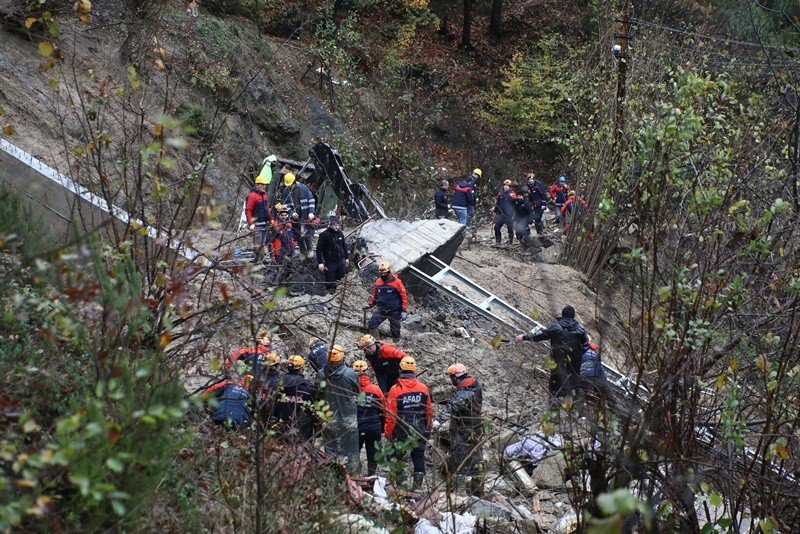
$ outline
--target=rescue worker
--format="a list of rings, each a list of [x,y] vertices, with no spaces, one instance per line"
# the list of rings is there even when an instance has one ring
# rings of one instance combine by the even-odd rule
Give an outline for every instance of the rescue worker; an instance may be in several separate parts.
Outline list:
[[[588,343],[588,348],[583,354],[581,359],[579,384],[581,392],[592,399],[601,403],[614,402],[613,393],[608,384],[600,355],[600,350],[598,345],[591,341],[591,336],[587,335]]]
[[[470,181],[466,178],[461,178],[457,183],[455,187],[452,199],[452,208],[457,217],[459,224],[466,225],[468,221],[468,214],[471,206],[474,214],[474,207],[476,202],[474,189]]]
[[[549,340],[551,345],[551,357],[557,366],[551,372],[549,380],[549,392],[553,398],[567,395],[577,383],[580,374],[581,360],[588,347],[588,338],[585,328],[575,318],[575,308],[567,304],[563,309],[560,317],[553,323],[544,328],[536,327],[528,333],[517,335],[515,341],[538,341]]]
[[[315,422],[315,416],[314,403],[316,395],[315,386],[302,374],[306,361],[300,355],[292,355],[287,358],[287,371],[280,381],[280,389],[275,401],[274,416],[279,425],[278,432],[283,439],[293,443],[308,442],[313,438]]]
[[[396,274],[392,273],[389,262],[381,261],[378,266],[379,275],[373,286],[371,296],[365,310],[374,307],[378,308],[373,312],[368,324],[368,328],[376,333],[379,325],[388,319],[392,338],[395,343],[401,338],[401,322],[405,317],[408,305],[407,293],[403,283]]]
[[[546,186],[540,180],[536,179],[534,173],[529,173],[528,178],[529,198],[531,205],[532,213],[532,217],[529,223],[534,225],[540,240],[544,233],[543,214],[547,204],[549,196]]]
[[[255,181],[255,185],[248,195],[245,204],[245,213],[249,229],[253,232],[253,242],[254,262],[258,263],[262,260],[265,254],[264,248],[267,242],[269,228],[272,218],[270,211],[269,198],[266,189],[268,182],[267,178],[260,174]]]
[[[478,194],[478,181],[482,176],[482,170],[479,168],[475,168],[472,173],[469,177],[468,180],[471,186],[473,194],[473,200],[472,204],[467,206],[467,224],[471,224],[472,220],[473,220],[475,215],[475,211],[478,199],[477,192]]]
[[[322,399],[326,401],[332,413],[332,420],[323,428],[322,433],[325,451],[346,461],[348,471],[352,474],[357,473],[359,457],[359,434],[357,414],[357,401],[360,391],[358,379],[353,370],[344,364],[345,350],[339,345],[335,345],[329,350],[327,366],[317,375],[324,384],[321,388]]]
[[[323,340],[317,337],[311,337],[308,342],[309,350],[307,357],[307,359],[316,373],[325,367],[327,363],[327,354],[328,350],[327,343]]]
[[[290,172],[285,174],[283,179],[284,187],[282,201],[291,211],[292,230],[298,245],[301,256],[309,259],[314,256],[312,245],[315,228],[318,223],[316,219],[316,202],[313,194],[305,184],[296,181],[295,175]]]
[[[400,362],[401,373],[398,382],[390,389],[386,402],[386,410],[384,435],[392,444],[400,444],[410,440],[413,446],[410,454],[413,466],[413,490],[421,489],[425,473],[425,447],[433,421],[431,397],[428,387],[416,379],[416,363],[414,357],[406,356]],[[392,457],[401,461],[403,454],[395,450]],[[404,478],[401,473],[400,478]]]
[[[241,380],[229,379],[218,383],[206,389],[204,393],[204,399],[213,396],[218,398],[218,404],[212,417],[213,422],[218,425],[224,425],[236,431],[250,427],[252,423],[252,415],[250,405],[250,395],[249,386],[253,376],[246,373]]]
[[[365,358],[370,364],[376,377],[379,386],[384,394],[388,393],[389,389],[396,384],[400,374],[400,363],[402,359],[408,355],[393,344],[377,341],[372,335],[366,334],[359,339],[356,344],[364,353]]]
[[[462,486],[466,476],[472,476],[474,484],[470,489],[480,492],[479,470],[482,457],[481,446],[483,427],[481,415],[482,405],[482,390],[477,380],[469,374],[465,364],[455,363],[444,371],[456,389],[443,412],[433,423],[433,430],[437,430],[449,421],[449,455],[447,463],[447,472],[456,477],[456,486]]]
[[[341,224],[338,217],[331,217],[328,224],[328,228],[321,233],[318,239],[316,253],[319,271],[324,274],[326,282],[324,287],[329,291],[334,291],[338,281],[342,279],[346,275],[346,271],[349,265],[344,234],[341,229]]]
[[[567,182],[566,177],[562,175],[558,178],[557,182],[550,187],[550,200],[554,207],[555,220],[559,224],[562,220],[561,209],[566,201],[569,189]]]
[[[294,245],[292,237],[292,224],[289,219],[290,209],[281,203],[275,204],[275,211],[278,217],[272,221],[272,225],[271,236],[269,241],[271,254],[274,260],[277,265],[282,265],[286,257],[291,256],[294,250]]]
[[[223,368],[226,369],[233,367],[235,371],[238,361],[246,366],[247,370],[251,370],[257,372],[264,372],[263,366],[265,356],[270,353],[271,337],[269,333],[265,331],[260,331],[257,336],[257,342],[255,347],[250,346],[237,349],[226,358],[223,363]]]
[[[271,352],[266,355],[263,364],[266,370],[257,399],[257,407],[261,422],[268,427],[276,421],[275,412],[276,401],[281,389],[281,383],[283,376],[279,370],[279,366],[281,359],[277,353]]]
[[[371,382],[368,373],[369,364],[363,360],[356,360],[353,364],[353,369],[358,377],[361,394],[359,395],[357,408],[359,436],[359,455],[361,448],[366,447],[367,465],[367,475],[372,476],[376,474],[377,467],[376,452],[380,444],[385,419],[384,414],[385,396],[379,387]]]
[[[582,218],[583,214],[588,208],[588,203],[581,195],[577,195],[573,189],[568,192],[566,203],[561,207],[561,213],[562,217],[565,222],[565,233],[569,232],[574,222],[578,221]]]
[[[436,191],[434,195],[435,212],[434,214],[435,218],[440,219],[448,218],[450,207],[450,200],[448,195],[449,181],[444,178],[441,182],[440,186]]]
[[[529,222],[532,216],[532,211],[528,196],[528,190],[526,185],[521,185],[517,191],[512,191],[512,196],[514,211],[514,221],[513,223],[515,235],[525,250],[530,249],[533,245],[530,233]],[[541,247],[537,246],[532,249],[533,254],[541,251]]]
[[[493,208],[494,218],[494,232],[496,245],[500,245],[502,240],[502,229],[504,225],[507,228],[508,238],[508,245],[513,244],[514,236],[513,230],[514,210],[514,205],[512,195],[512,181],[507,179],[503,183],[502,187],[495,199],[495,203]]]

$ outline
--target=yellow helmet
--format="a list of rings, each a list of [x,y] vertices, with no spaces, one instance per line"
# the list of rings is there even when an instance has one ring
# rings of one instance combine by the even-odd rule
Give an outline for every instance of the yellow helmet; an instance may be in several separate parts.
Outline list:
[[[476,176],[482,177],[482,171],[480,168],[476,168],[473,170],[473,174],[478,175]]]
[[[371,334],[366,334],[358,340],[356,344],[358,348],[362,350],[371,345],[375,343],[375,339]]]
[[[416,371],[416,362],[414,358],[410,356],[406,356],[401,359],[400,366],[401,371]]]
[[[269,183],[268,182],[265,176],[261,175],[258,175],[255,180],[255,184],[261,184],[265,185]]]
[[[367,362],[363,360],[355,360],[352,365],[353,370],[358,374],[366,374],[369,366]]]
[[[287,358],[287,362],[290,369],[294,370],[298,370],[302,369],[306,362],[304,358],[298,355],[291,355]]]
[[[250,387],[250,385],[253,379],[253,375],[251,374],[246,374],[242,376],[242,385],[245,387]]]
[[[467,374],[468,371],[465,365],[460,363],[456,363],[451,365],[445,370],[445,374],[459,378]]]
[[[278,202],[275,206],[275,211],[278,213],[287,213],[290,211],[288,207]]]
[[[289,172],[283,176],[284,185],[289,186],[290,186],[295,182],[296,178],[296,177],[293,173]]]
[[[328,361],[334,363],[340,362],[344,360],[345,354],[345,349],[340,345],[334,345],[328,352]]]
[[[281,359],[279,355],[275,352],[271,352],[266,355],[264,362],[264,365],[269,366],[273,366],[279,364]]]
[[[378,268],[378,272],[382,274],[390,272],[391,268],[391,266],[389,262],[384,260],[379,263]]]

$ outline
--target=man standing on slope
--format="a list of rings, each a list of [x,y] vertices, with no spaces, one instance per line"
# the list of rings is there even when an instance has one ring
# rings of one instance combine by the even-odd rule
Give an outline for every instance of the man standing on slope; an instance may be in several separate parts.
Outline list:
[[[326,290],[332,292],[336,289],[337,282],[345,276],[349,263],[344,235],[341,229],[341,224],[339,218],[334,216],[329,219],[329,227],[319,235],[316,251],[318,266],[318,270],[324,274],[326,282],[325,285]]]
[[[313,257],[312,241],[317,223],[316,219],[316,204],[314,196],[305,184],[296,181],[296,176],[290,172],[283,177],[284,187],[282,199],[284,205],[289,207],[292,212],[291,217],[293,233],[299,249],[301,256],[309,259]]]
[[[378,266],[379,277],[375,281],[370,298],[365,310],[377,306],[377,310],[373,312],[367,327],[376,334],[379,325],[388,319],[392,338],[395,343],[399,341],[401,334],[401,322],[406,313],[408,305],[407,293],[403,283],[396,274],[392,273],[389,262],[381,261]]]
[[[400,374],[400,363],[402,359],[409,355],[392,344],[377,341],[372,335],[366,334],[357,341],[357,345],[364,353],[365,358],[373,368],[378,384],[384,394],[388,393],[389,389],[396,384]]]
[[[322,434],[325,451],[330,454],[346,461],[348,473],[354,474],[357,472],[359,459],[359,435],[357,415],[357,400],[360,393],[359,383],[355,372],[349,367],[344,364],[345,350],[339,345],[334,345],[329,351],[327,364],[324,370],[318,373],[321,385],[322,398],[328,405],[332,413],[332,417],[322,430]]]
[[[272,219],[268,196],[266,189],[268,182],[267,178],[260,174],[255,181],[255,185],[248,195],[245,204],[245,213],[249,229],[253,232],[253,240],[254,262],[258,263],[263,259],[265,252],[264,248],[267,241],[269,227]]]
[[[448,218],[448,215],[450,207],[450,203],[448,195],[449,181],[445,179],[443,179],[440,186],[436,191],[434,195],[435,209],[435,218],[440,219]]]
[[[580,374],[581,362],[583,355],[589,348],[589,342],[586,330],[575,318],[575,309],[568,304],[563,309],[560,317],[553,323],[544,328],[536,327],[531,332],[516,336],[516,341],[538,341],[549,340],[551,345],[551,356],[557,366],[551,371],[549,382],[549,391],[552,397],[561,397],[567,395],[577,384]]]

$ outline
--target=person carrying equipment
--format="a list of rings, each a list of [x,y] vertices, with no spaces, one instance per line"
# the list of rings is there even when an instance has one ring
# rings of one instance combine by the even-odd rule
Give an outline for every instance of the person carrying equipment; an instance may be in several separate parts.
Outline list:
[[[368,328],[376,333],[379,325],[389,318],[391,337],[395,343],[399,341],[401,334],[401,322],[405,317],[408,305],[407,293],[403,283],[396,274],[392,273],[389,262],[381,261],[378,266],[379,277],[375,281],[368,304],[364,310],[377,306],[368,323]]]
[[[445,423],[449,422],[449,455],[447,463],[447,472],[456,477],[456,486],[462,486],[465,476],[472,476],[476,485],[469,489],[480,492],[479,469],[482,457],[481,444],[483,433],[483,423],[481,415],[482,405],[482,390],[477,380],[469,375],[466,366],[459,362],[448,367],[445,372],[456,389],[443,412],[433,423],[433,431],[442,427]]]
[[[356,360],[353,364],[353,369],[358,377],[361,394],[358,398],[357,412],[358,416],[359,440],[359,454],[362,447],[366,447],[367,465],[367,476],[374,476],[377,469],[376,452],[380,444],[385,417],[384,412],[385,398],[383,393],[377,385],[371,383],[368,373],[369,364],[363,360]]]
[[[582,358],[588,347],[588,337],[585,328],[575,318],[575,310],[572,306],[568,305],[563,308],[561,316],[556,321],[543,329],[536,327],[528,333],[517,335],[515,341],[538,341],[549,340],[551,345],[551,357],[557,366],[551,371],[548,388],[551,396],[555,398],[567,395],[576,386],[580,372]]]
[[[275,402],[274,416],[279,424],[279,435],[288,442],[296,443],[310,441],[313,436],[316,417],[313,405],[316,395],[316,390],[314,386],[303,374],[303,368],[306,362],[300,355],[292,355],[287,358],[287,371],[280,382],[280,389]]]
[[[328,405],[332,413],[332,419],[323,427],[322,434],[324,446],[326,452],[346,461],[347,469],[351,474],[357,473],[359,458],[359,431],[357,413],[357,399],[360,393],[359,383],[354,371],[344,364],[345,350],[339,345],[334,345],[329,352],[327,366],[318,373],[321,383],[321,397]]]
[[[387,397],[384,433],[386,438],[392,443],[399,444],[409,440],[412,442],[411,458],[414,472],[413,477],[413,490],[421,489],[425,473],[425,463],[424,458],[426,444],[433,420],[431,398],[429,388],[416,379],[416,363],[414,357],[406,356],[400,362],[401,373],[398,382],[391,388]],[[404,454],[395,451],[392,456],[401,461]],[[400,478],[404,478],[401,473]]]
[[[389,389],[396,384],[400,374],[400,363],[402,359],[409,355],[392,344],[378,341],[371,335],[367,334],[358,339],[356,346],[364,352],[365,358],[368,361],[372,368],[379,386],[384,394],[388,393]]]
[[[265,253],[264,248],[267,242],[269,227],[272,220],[272,216],[269,206],[269,199],[266,189],[268,182],[267,178],[259,174],[255,181],[255,185],[248,195],[245,204],[245,213],[249,229],[253,232],[253,243],[254,261],[257,263],[263,259]]]

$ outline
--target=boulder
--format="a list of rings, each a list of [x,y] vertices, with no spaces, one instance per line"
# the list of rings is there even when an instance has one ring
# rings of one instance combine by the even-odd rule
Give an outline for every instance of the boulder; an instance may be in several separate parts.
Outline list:
[[[563,488],[564,484],[564,480],[563,476],[566,466],[566,462],[562,453],[559,452],[553,455],[550,455],[541,460],[531,474],[531,478],[537,487],[552,489]]]

